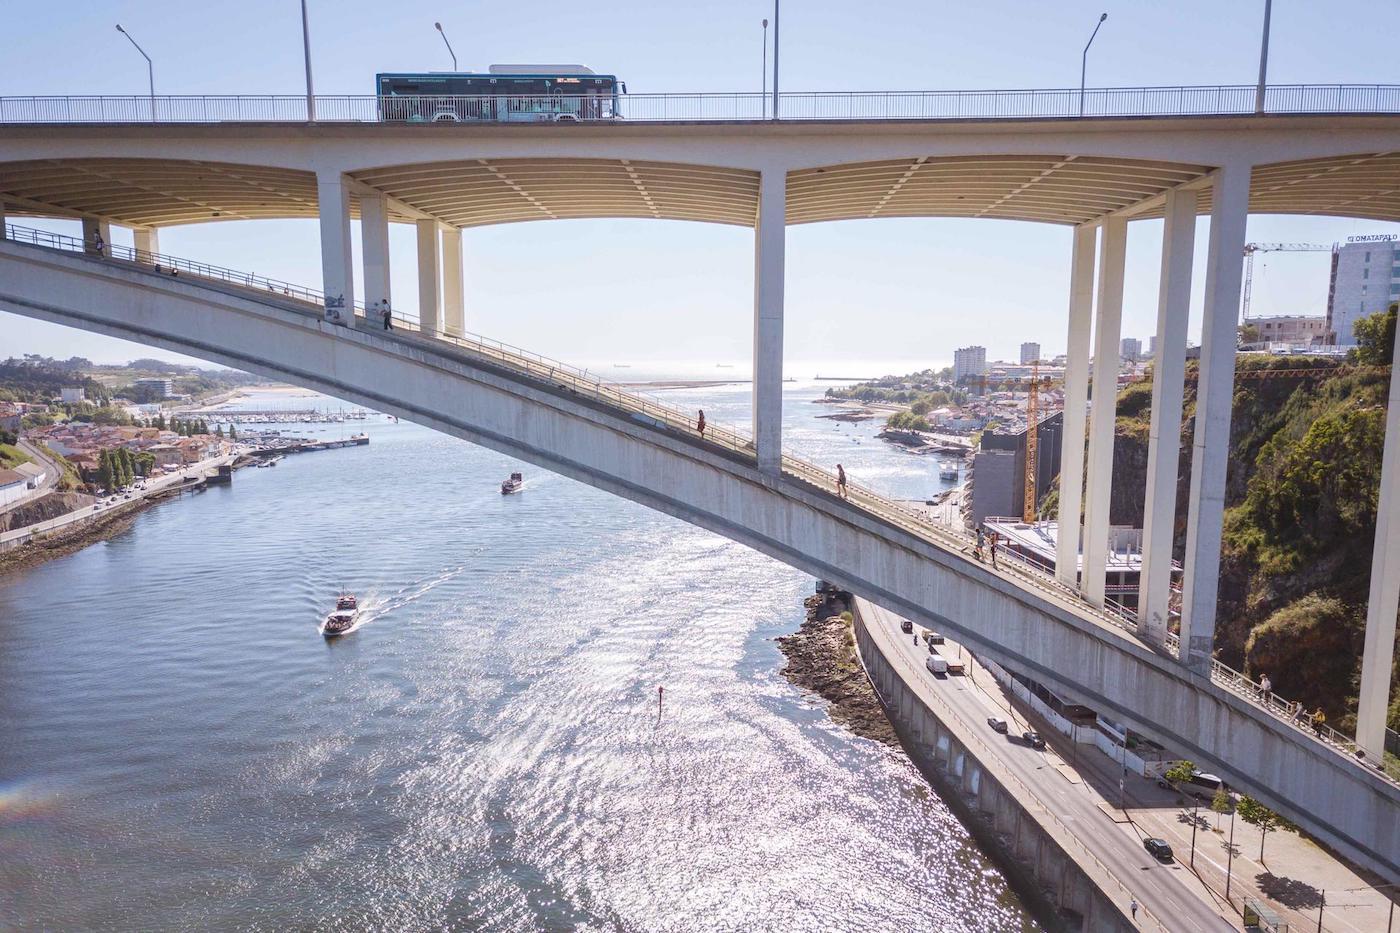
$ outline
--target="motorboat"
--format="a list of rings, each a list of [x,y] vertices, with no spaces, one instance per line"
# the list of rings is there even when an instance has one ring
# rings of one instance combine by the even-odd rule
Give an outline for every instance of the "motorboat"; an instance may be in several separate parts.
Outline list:
[[[948,480],[955,481],[959,479],[959,464],[955,461],[941,461],[939,464],[939,478],[942,480]]]
[[[524,484],[521,472],[514,472],[508,479],[502,482],[501,487],[501,494],[506,495],[517,492],[522,489]]]
[[[328,638],[344,634],[353,628],[358,618],[360,611],[356,597],[352,594],[342,593],[337,600],[336,608],[326,618],[322,626],[322,634]]]

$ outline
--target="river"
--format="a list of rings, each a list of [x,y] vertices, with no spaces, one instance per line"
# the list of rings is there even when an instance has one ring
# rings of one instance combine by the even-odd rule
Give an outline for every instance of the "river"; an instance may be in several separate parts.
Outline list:
[[[0,929],[20,929],[954,930],[999,931],[1038,929],[998,871],[903,756],[830,724],[821,702],[786,683],[774,638],[797,628],[812,579],[722,538],[560,477],[414,425],[372,418],[370,446],[300,455],[142,514],[127,533],[0,581]],[[822,383],[786,384],[787,445],[824,465],[840,460],[854,480],[900,496],[923,496],[941,487],[934,458],[909,456],[874,439],[876,427],[817,420]],[[746,419],[749,387],[741,385],[667,391],[663,397],[721,423]],[[369,621],[351,635],[327,644],[315,628],[342,585],[361,594]],[[239,402],[244,408],[338,406],[333,400],[257,392]],[[524,493],[503,498],[497,484],[514,469],[526,472]],[[340,425],[312,425],[320,439],[339,435]]]

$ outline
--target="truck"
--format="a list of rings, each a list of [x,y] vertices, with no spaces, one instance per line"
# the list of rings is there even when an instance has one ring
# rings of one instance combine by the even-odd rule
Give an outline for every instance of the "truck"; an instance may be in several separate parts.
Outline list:
[[[938,675],[944,675],[948,673],[948,661],[941,656],[936,654],[930,656],[926,661],[926,669],[931,673]]]

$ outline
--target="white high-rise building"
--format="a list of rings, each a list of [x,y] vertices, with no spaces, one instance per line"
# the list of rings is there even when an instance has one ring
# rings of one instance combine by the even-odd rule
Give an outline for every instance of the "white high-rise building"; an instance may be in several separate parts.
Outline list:
[[[1357,343],[1354,331],[1355,323],[1362,318],[1386,309],[1390,303],[1400,300],[1400,236],[1378,235],[1350,238],[1334,252],[1327,315],[1328,327],[1337,346],[1353,346]]]
[[[1141,341],[1137,338],[1126,337],[1121,339],[1120,346],[1120,357],[1127,360],[1137,361],[1142,355],[1142,346]]]
[[[1040,360],[1041,348],[1039,342],[1022,342],[1020,349],[1020,364],[1030,364]]]
[[[954,381],[958,383],[962,382],[967,378],[985,375],[987,371],[986,350],[983,346],[971,346],[963,348],[956,349],[954,353]]]

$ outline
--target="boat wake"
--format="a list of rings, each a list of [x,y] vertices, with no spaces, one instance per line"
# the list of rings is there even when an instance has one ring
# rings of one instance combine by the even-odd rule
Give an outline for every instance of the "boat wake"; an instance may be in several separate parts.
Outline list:
[[[405,585],[386,595],[373,590],[359,600],[359,613],[353,625],[340,634],[345,635],[355,632],[382,616],[410,605],[425,596],[439,586],[459,576],[467,568],[465,564],[441,572],[435,576]],[[324,635],[325,623],[323,618],[318,625],[318,633]]]

